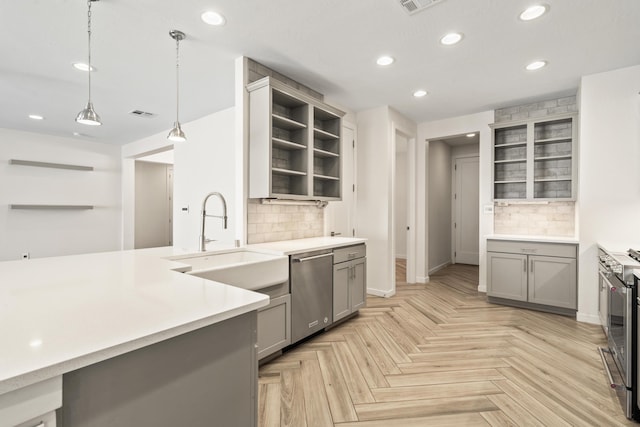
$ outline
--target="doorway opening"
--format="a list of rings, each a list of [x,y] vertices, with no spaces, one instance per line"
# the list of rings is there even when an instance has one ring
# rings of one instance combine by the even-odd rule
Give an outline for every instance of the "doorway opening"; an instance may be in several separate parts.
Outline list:
[[[400,131],[394,126],[392,171],[393,179],[391,184],[392,190],[391,198],[392,200],[390,232],[392,236],[392,244],[391,249],[393,257],[392,267],[393,290],[397,283],[416,283],[416,229],[415,225],[416,217],[416,181],[415,177],[417,160],[415,138]]]
[[[135,159],[135,179],[134,230],[134,248],[138,249],[173,245],[173,167],[174,163],[173,150],[167,150],[162,152],[139,157]]]
[[[428,270],[430,275],[451,264],[459,264],[479,265],[479,225],[480,215],[479,192],[480,181],[479,176],[479,133],[474,133],[449,136],[429,141],[428,194],[429,224],[429,259]]]

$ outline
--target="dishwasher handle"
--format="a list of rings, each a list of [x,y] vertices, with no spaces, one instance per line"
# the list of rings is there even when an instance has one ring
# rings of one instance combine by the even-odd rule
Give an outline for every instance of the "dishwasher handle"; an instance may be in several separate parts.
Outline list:
[[[300,258],[293,258],[292,261],[300,263],[313,260],[322,258],[327,257],[333,257],[333,253],[331,251],[330,253]]]

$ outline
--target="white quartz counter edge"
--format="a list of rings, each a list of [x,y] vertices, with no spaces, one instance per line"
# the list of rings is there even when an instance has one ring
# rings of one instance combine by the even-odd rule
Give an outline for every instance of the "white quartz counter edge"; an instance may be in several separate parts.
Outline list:
[[[279,255],[290,255],[319,250],[330,249],[364,243],[368,240],[364,238],[329,236],[319,237],[291,240],[247,245],[247,249]]]
[[[495,240],[516,241],[531,242],[554,243],[575,244],[579,244],[579,240],[574,237],[566,237],[546,236],[524,235],[507,235],[501,234],[499,235],[488,235],[486,240]]]
[[[0,394],[8,392],[171,338],[205,327],[266,306],[269,300],[268,296],[172,271],[176,264],[163,258],[184,253],[172,247],[149,250],[114,252],[0,263],[0,331],[3,337],[3,351],[0,355]],[[70,295],[85,283],[74,283],[83,275],[77,273],[65,275],[71,265],[76,265],[79,271],[97,269],[96,274],[126,264],[128,273],[116,271],[115,277],[123,276],[122,282],[133,281],[133,284],[110,283],[105,287],[105,281],[97,280],[98,298],[91,294],[93,309],[104,297],[106,305],[112,301],[104,293],[110,289],[117,294],[115,301],[119,304],[129,301],[127,291],[136,294],[133,302],[141,302],[146,305],[137,312],[136,307],[129,307],[121,313],[116,310],[107,319],[92,319],[91,315],[98,317],[100,313],[83,311],[82,298],[90,289],[80,288],[81,297]],[[52,303],[48,316],[48,308],[34,301],[38,293],[49,293],[39,300]],[[77,336],[72,333],[86,330],[85,323],[93,325],[91,336]],[[137,328],[135,317],[119,318],[136,313],[141,324]],[[34,336],[43,342],[34,346]],[[57,319],[55,314],[63,312],[65,316]],[[78,315],[71,312],[77,305]],[[56,297],[62,307],[56,307]],[[102,262],[101,268],[95,267]]]

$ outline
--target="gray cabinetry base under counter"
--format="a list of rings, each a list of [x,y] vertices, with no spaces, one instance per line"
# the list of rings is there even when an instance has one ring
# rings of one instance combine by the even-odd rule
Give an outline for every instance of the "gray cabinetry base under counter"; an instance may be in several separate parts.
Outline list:
[[[58,427],[99,427],[132,426],[173,427],[178,426],[201,427],[221,426],[230,427],[257,426],[257,401],[256,310],[195,331],[148,346],[63,375],[63,405],[58,414]]]

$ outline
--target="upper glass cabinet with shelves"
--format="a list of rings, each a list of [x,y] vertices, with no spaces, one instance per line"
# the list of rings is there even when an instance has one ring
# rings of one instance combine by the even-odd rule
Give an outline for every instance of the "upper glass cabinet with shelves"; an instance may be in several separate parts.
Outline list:
[[[575,196],[575,185],[576,173],[574,161],[576,139],[576,115],[572,114],[518,122],[493,124],[493,200],[573,200]]]
[[[308,200],[339,200],[341,196],[341,125],[343,112],[309,95],[270,77],[266,77],[248,85],[249,97],[249,147],[250,175],[249,194],[251,198],[274,198]]]

